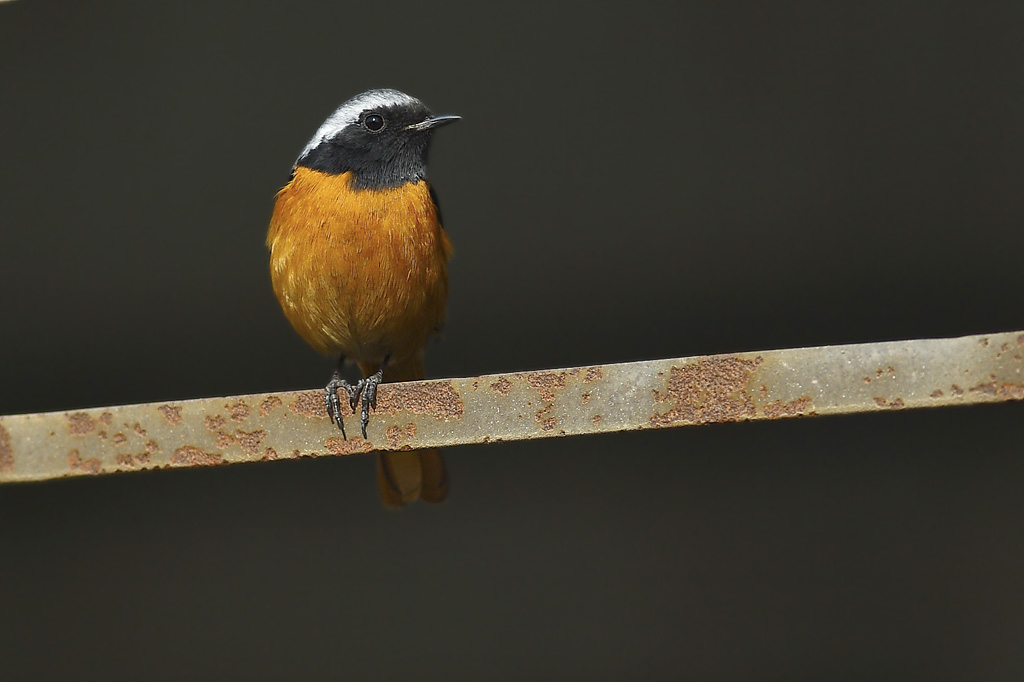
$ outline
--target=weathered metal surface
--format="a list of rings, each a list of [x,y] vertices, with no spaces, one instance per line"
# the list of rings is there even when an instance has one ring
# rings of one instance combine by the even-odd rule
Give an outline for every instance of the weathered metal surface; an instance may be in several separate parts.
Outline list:
[[[241,396],[0,417],[0,483],[167,467],[188,467],[289,458],[481,443],[733,421],[904,409],[1024,399],[1024,331],[946,339],[905,341],[781,350],[618,364],[381,386],[367,441],[356,436],[344,441],[324,412],[323,390]],[[349,433],[358,433],[357,417],[351,416]]]

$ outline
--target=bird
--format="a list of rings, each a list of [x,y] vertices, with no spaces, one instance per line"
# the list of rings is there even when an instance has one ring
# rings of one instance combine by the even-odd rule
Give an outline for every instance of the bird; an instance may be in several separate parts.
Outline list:
[[[411,381],[425,378],[423,354],[427,339],[439,331],[444,320],[448,288],[447,264],[453,249],[442,224],[436,193],[427,180],[427,158],[434,132],[462,118],[456,115],[434,115],[419,99],[394,89],[370,89],[344,102],[326,119],[299,154],[287,184],[277,193],[267,234],[272,288],[285,315],[297,333],[314,349],[338,362],[324,390],[327,415],[346,438],[339,390],[354,414],[359,408],[362,437],[366,439],[370,410],[376,408],[377,388],[382,381]],[[400,508],[417,499],[433,503],[444,501],[449,483],[441,453],[435,449],[378,454],[377,466],[378,490],[385,507]],[[351,362],[357,364],[364,378],[353,384],[344,379],[344,367]]]

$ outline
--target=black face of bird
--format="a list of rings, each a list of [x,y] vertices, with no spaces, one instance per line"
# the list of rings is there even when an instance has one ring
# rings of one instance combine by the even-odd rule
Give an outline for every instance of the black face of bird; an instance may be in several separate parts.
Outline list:
[[[437,128],[458,120],[458,116],[433,116],[427,107],[417,99],[395,90],[370,90],[354,97],[339,107],[325,122],[306,146],[296,164],[330,174],[353,172],[353,186],[364,189],[396,187],[409,182],[417,182],[426,176],[427,157],[431,136]]]

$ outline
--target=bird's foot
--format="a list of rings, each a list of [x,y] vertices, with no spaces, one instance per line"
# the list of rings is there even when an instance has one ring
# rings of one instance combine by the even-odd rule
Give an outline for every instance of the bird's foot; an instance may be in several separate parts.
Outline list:
[[[351,409],[354,413],[365,382],[361,380],[354,386],[350,384],[336,371],[325,388],[325,405],[327,413],[332,422],[338,426],[342,433],[343,438],[347,439],[342,419],[341,404],[338,395],[338,389],[344,389],[348,396],[348,401]],[[365,422],[363,429],[365,438]]]
[[[383,365],[378,371],[368,376],[359,382],[362,388],[361,405],[361,423],[362,435],[364,439],[368,436],[366,430],[369,420],[369,411],[371,407],[376,411],[377,401],[377,389],[383,378]]]

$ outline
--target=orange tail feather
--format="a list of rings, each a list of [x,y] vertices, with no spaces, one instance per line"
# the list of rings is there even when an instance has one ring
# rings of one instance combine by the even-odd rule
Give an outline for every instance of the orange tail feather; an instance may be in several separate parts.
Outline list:
[[[400,508],[418,499],[431,503],[440,503],[447,496],[448,480],[441,452],[435,449],[417,451],[385,453],[378,455],[377,477],[379,494],[385,506],[392,508]],[[384,382],[398,382],[425,379],[422,356],[418,355],[412,358],[388,365],[384,371]],[[361,369],[365,376],[377,371],[378,366],[367,363],[360,363]]]

